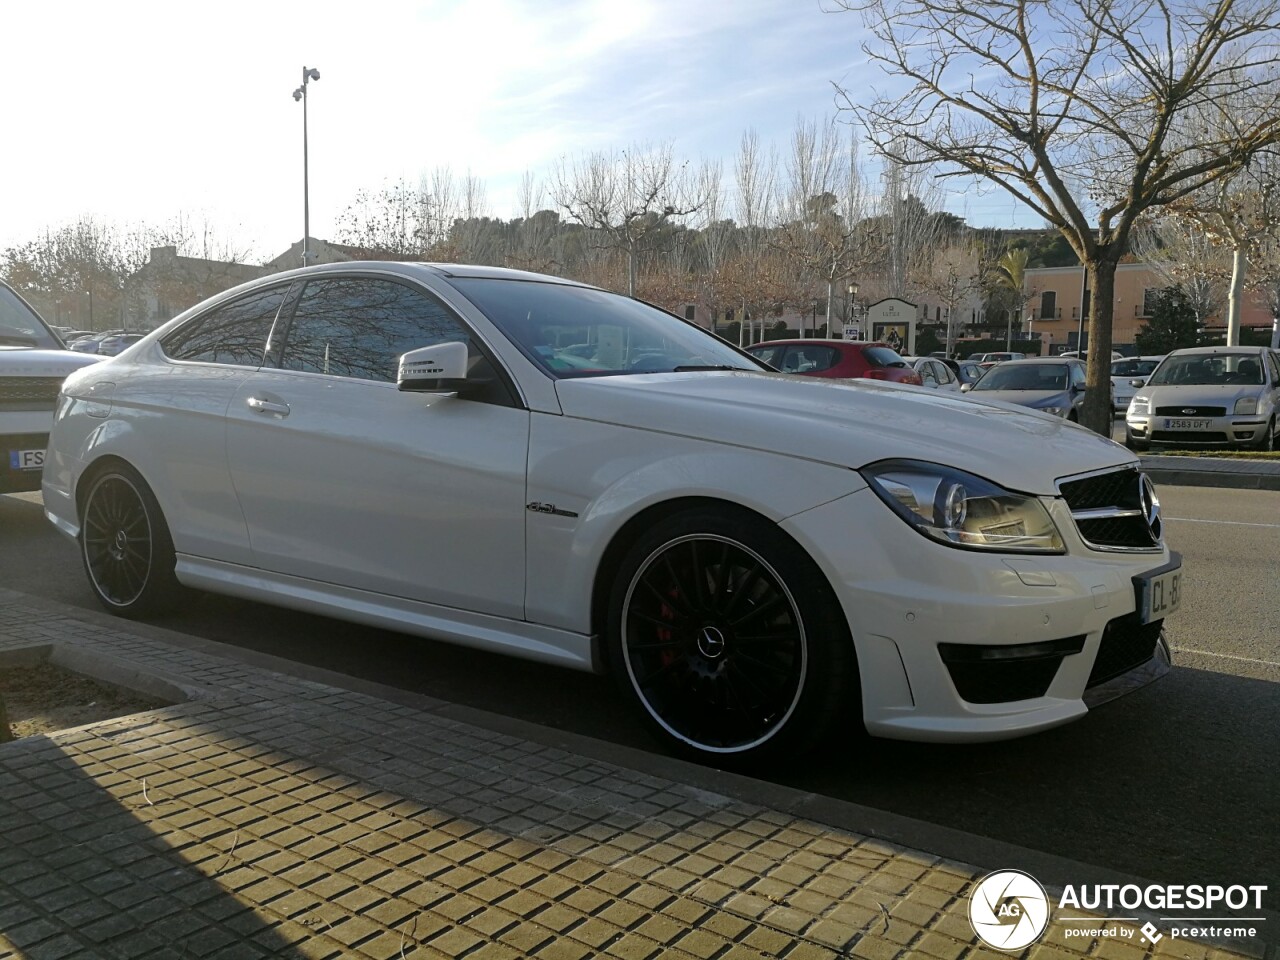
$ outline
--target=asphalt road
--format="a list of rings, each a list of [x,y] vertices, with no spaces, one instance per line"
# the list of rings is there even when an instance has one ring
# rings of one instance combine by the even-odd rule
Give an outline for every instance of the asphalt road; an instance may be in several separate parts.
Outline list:
[[[1183,609],[1169,627],[1179,667],[1159,682],[1105,706],[1075,724],[1022,740],[989,745],[947,746],[876,741],[852,734],[837,738],[801,767],[773,776],[782,783],[1163,883],[1269,884],[1273,893],[1267,913],[1277,918],[1274,901],[1280,885],[1280,593],[1274,587],[1280,555],[1280,492],[1168,487],[1161,489],[1170,545],[1183,553],[1187,572]],[[167,628],[308,663],[450,701],[653,751],[645,730],[618,702],[609,680],[225,598],[199,595],[183,613],[162,622]],[[75,549],[44,521],[37,496],[0,496],[0,585],[95,610]]]

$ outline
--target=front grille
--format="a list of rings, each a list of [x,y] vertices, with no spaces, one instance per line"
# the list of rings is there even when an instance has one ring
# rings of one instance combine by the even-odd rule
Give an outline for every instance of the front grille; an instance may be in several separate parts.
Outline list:
[[[1156,408],[1155,414],[1159,416],[1178,417],[1217,417],[1226,416],[1226,407],[1210,406],[1163,406]]]
[[[53,377],[0,377],[0,406],[11,409],[52,409],[55,405],[60,388],[65,378]]]
[[[1110,621],[1105,628],[1097,656],[1086,687],[1091,688],[1123,674],[1147,662],[1154,656],[1163,621],[1141,624],[1136,613]]]
[[[1117,550],[1152,550],[1160,548],[1160,522],[1157,516],[1154,524],[1149,523],[1147,506],[1143,500],[1143,478],[1137,469],[1130,467],[1059,483],[1059,489],[1070,509],[1082,540],[1092,547]]]
[[[983,704],[1014,702],[1044,696],[1053,680],[1064,657],[1083,650],[1084,635],[1057,640],[1009,646],[939,643],[939,652],[959,696],[968,703]]]
[[[1217,431],[1153,431],[1150,438],[1153,442],[1190,443],[1213,443],[1220,444],[1229,442],[1229,437],[1225,432]]]

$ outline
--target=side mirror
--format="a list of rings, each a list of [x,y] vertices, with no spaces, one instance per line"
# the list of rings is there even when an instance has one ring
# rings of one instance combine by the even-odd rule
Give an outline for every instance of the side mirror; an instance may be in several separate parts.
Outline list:
[[[972,388],[972,383],[963,383],[960,388],[961,392],[968,393]]]
[[[400,357],[397,374],[397,387],[401,392],[456,393],[465,386],[468,363],[468,345],[461,342],[445,342],[409,351]]]
[[[1128,382],[1131,387],[1138,388],[1145,386],[1146,381],[1143,379],[1132,379]]]

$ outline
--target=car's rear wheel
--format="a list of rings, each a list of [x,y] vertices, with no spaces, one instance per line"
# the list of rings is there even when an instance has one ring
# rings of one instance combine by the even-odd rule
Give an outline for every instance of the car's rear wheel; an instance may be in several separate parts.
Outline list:
[[[80,542],[82,558],[91,585],[98,599],[107,610],[118,615],[134,618],[162,612],[175,602],[181,590],[174,573],[175,552],[168,528],[155,496],[136,471],[122,464],[114,464],[94,473],[83,502]]]
[[[796,754],[818,742],[842,708],[859,705],[855,660],[848,625],[821,571],[798,545],[770,523],[744,511],[710,508],[687,511],[658,523],[632,546],[621,564],[611,596],[608,632],[611,664],[616,680],[657,736],[679,753],[719,764],[744,764],[790,752]]]

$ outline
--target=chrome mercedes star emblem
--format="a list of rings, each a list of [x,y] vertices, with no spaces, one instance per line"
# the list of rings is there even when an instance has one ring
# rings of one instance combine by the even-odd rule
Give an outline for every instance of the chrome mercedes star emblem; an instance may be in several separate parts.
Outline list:
[[[1147,475],[1141,474],[1139,481],[1139,494],[1142,512],[1154,542],[1159,543],[1162,535],[1162,523],[1160,515],[1160,505],[1153,483]]]
[[[725,639],[721,631],[712,626],[705,626],[700,632],[697,639],[697,646],[700,653],[708,659],[715,659],[723,654],[726,644]]]

